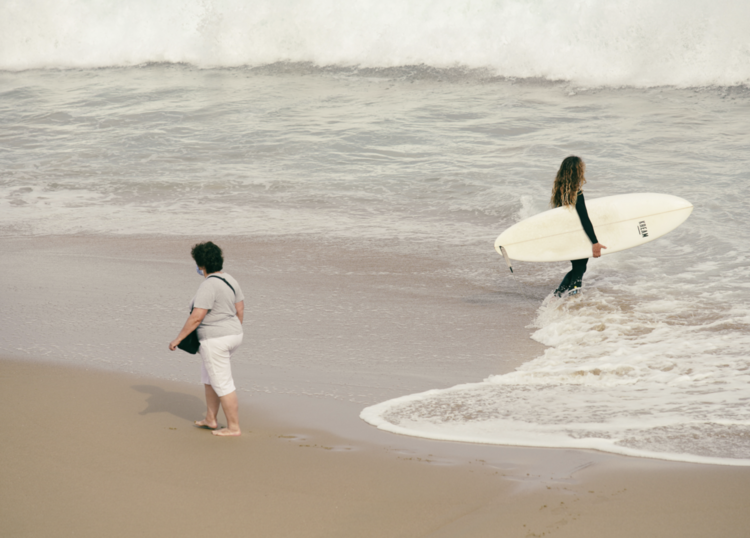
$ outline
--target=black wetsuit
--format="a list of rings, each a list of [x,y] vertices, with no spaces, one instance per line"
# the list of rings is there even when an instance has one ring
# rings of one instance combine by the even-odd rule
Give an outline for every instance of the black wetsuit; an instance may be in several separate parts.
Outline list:
[[[572,269],[564,278],[560,285],[555,292],[556,296],[560,296],[564,293],[575,288],[580,288],[582,284],[582,278],[586,270],[588,258],[583,259],[572,260]],[[575,207],[585,232],[592,243],[592,245],[598,242],[591,222],[588,215],[585,203],[583,192],[579,192],[577,198]]]

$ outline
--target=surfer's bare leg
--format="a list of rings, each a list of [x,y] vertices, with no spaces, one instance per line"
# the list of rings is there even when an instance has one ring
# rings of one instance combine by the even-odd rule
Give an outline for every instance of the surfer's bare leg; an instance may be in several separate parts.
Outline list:
[[[239,426],[238,409],[238,399],[235,391],[234,391],[226,395],[220,397],[221,406],[227,419],[227,427],[211,432],[215,435],[220,436],[238,436],[242,434]]]
[[[217,428],[218,426],[217,417],[220,404],[220,399],[210,384],[204,384],[207,409],[205,419],[201,421],[195,421],[195,425],[200,426],[204,426],[210,428]]]

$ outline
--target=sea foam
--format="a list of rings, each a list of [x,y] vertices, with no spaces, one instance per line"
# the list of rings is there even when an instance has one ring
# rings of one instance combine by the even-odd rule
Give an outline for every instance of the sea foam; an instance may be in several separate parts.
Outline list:
[[[549,346],[543,355],[506,374],[490,376],[483,381],[396,398],[365,409],[360,417],[385,431],[442,440],[548,447],[588,448],[627,455],[726,465],[750,465],[750,413],[746,404],[750,382],[750,330],[750,309],[740,303],[727,303],[727,295],[737,282],[708,281],[696,288],[693,276],[707,271],[706,262],[687,262],[682,271],[665,278],[662,272],[667,269],[658,259],[639,256],[636,251],[626,251],[605,261],[604,275],[590,277],[595,286],[576,297],[558,299],[550,295],[538,309],[532,338]],[[716,266],[746,268],[747,257],[732,251],[714,259]],[[624,281],[616,275],[633,271],[633,265],[640,267],[641,276]],[[661,266],[657,272],[643,269]]]
[[[33,0],[0,4],[0,69],[77,68],[139,65],[149,63],[186,63],[201,67],[261,66],[281,62],[372,68],[422,65],[437,68],[477,68],[501,77],[564,80],[586,86],[727,86],[747,84],[750,79],[750,3],[725,0],[633,0],[617,2],[602,0],[559,2],[554,0],[412,1],[260,0],[250,3],[239,0],[183,0],[114,2]]]

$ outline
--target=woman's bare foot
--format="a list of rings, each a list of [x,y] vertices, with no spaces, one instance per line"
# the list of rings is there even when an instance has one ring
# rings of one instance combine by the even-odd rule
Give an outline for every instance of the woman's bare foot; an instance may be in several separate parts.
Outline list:
[[[194,425],[199,428],[207,429],[211,430],[215,430],[219,428],[219,424],[216,422],[211,422],[205,419],[203,420],[194,422]]]
[[[212,432],[213,435],[220,436],[240,436],[242,431],[238,430],[234,431],[227,428],[221,428],[223,429],[216,430]]]

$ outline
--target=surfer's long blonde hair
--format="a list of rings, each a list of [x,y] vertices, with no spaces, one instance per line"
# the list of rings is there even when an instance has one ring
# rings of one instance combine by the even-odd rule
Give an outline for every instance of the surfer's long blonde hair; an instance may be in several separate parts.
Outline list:
[[[575,206],[578,193],[582,187],[587,182],[584,176],[585,170],[585,164],[578,156],[569,156],[563,160],[557,174],[554,182],[550,204],[553,208],[564,206]]]

